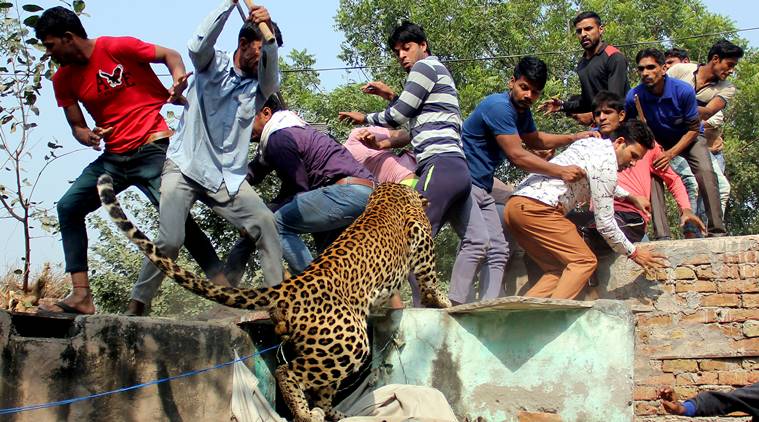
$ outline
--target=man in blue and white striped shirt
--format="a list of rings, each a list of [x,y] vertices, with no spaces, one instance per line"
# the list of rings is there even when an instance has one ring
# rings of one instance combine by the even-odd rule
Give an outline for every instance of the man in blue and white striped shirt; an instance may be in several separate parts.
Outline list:
[[[385,111],[366,115],[358,112],[339,112],[340,119],[355,123],[397,128],[408,124],[411,136],[366,143],[378,149],[399,148],[411,143],[418,163],[416,173],[420,178],[416,188],[431,204],[425,209],[435,236],[448,217],[456,230],[463,236],[463,228],[456,222],[465,220],[463,215],[470,210],[470,197],[471,181],[460,138],[462,121],[459,107],[458,94],[452,76],[441,62],[431,54],[424,31],[419,25],[404,21],[389,37],[389,46],[405,70],[409,73],[402,93],[398,96],[382,82],[371,82],[362,88],[365,93],[378,95],[392,102]]]

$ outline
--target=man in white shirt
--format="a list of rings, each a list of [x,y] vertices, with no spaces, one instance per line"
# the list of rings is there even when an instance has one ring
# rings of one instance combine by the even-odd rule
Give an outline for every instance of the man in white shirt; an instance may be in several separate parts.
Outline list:
[[[565,299],[573,299],[578,296],[597,266],[597,259],[578,233],[573,223],[565,217],[566,213],[578,206],[592,201],[598,231],[614,251],[627,256],[646,269],[664,265],[664,256],[645,248],[637,247],[630,242],[619,228],[614,218],[613,200],[617,179],[617,172],[633,165],[653,146],[654,141],[652,133],[641,121],[627,121],[608,139],[589,138],[577,141],[550,161],[559,165],[577,165],[585,171],[586,177],[574,183],[533,173],[527,176],[517,188],[507,203],[505,213],[505,221],[514,237],[532,259],[540,266],[544,273],[535,285],[527,292],[525,296]]]

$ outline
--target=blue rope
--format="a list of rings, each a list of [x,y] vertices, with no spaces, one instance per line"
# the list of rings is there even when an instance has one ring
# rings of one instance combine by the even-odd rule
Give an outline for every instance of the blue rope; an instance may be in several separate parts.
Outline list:
[[[22,412],[66,405],[111,395],[142,388],[196,375],[231,365],[235,363],[244,361],[275,349],[280,345],[276,345],[257,352],[248,356],[242,357],[204,369],[190,371],[177,375],[151,381],[144,383],[118,389],[70,399],[40,404],[12,408],[0,409],[0,415],[14,414]]]

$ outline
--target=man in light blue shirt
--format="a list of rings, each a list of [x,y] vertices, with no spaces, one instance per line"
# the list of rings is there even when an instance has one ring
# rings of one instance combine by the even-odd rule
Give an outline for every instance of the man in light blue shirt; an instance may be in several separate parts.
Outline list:
[[[266,9],[255,5],[239,34],[237,48],[232,54],[213,48],[227,20],[236,7],[237,0],[226,0],[203,21],[188,43],[189,54],[195,69],[195,78],[188,90],[187,98],[189,106],[182,115],[177,133],[171,140],[162,176],[161,189],[162,197],[159,209],[159,233],[155,243],[161,251],[169,257],[176,258],[184,237],[184,222],[194,202],[199,199],[239,229],[245,230],[258,249],[265,285],[277,285],[283,280],[282,251],[272,213],[245,179],[254,117],[270,95],[277,93],[279,82],[278,56],[277,50],[282,38],[266,42],[257,25],[263,23],[279,35]],[[164,275],[146,259],[137,282],[133,288],[128,314],[142,315],[159,287]],[[213,280],[220,284],[229,284],[222,273]]]

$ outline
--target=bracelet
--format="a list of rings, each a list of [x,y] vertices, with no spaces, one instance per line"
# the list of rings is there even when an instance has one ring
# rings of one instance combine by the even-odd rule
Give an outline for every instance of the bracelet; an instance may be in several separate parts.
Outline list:
[[[634,259],[638,254],[638,250],[637,248],[627,257],[630,259]]]

